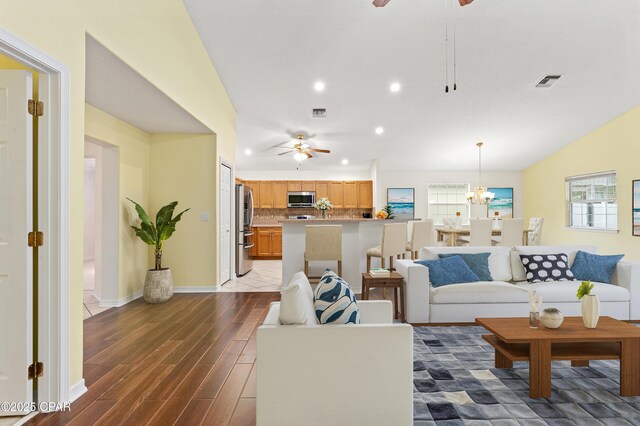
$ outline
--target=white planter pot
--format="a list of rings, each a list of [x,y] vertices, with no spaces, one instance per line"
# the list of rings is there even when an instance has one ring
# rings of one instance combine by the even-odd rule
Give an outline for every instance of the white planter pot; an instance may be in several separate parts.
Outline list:
[[[600,313],[600,304],[599,300],[596,295],[587,295],[582,298],[582,302],[581,306],[582,314],[583,321],[586,328],[596,328],[599,319]]]
[[[173,295],[173,285],[171,272],[169,268],[159,270],[148,270],[146,276],[143,292],[143,296],[146,302],[154,304],[163,303],[169,300]]]

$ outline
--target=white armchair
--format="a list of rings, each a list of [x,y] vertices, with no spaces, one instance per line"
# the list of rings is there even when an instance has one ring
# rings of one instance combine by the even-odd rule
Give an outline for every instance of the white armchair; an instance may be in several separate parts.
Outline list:
[[[413,343],[412,326],[393,322],[392,306],[389,301],[358,301],[362,323],[358,325],[326,325],[304,326],[278,324],[279,303],[273,303],[263,325],[258,328],[257,337],[257,425],[293,425],[411,425],[413,412]]]

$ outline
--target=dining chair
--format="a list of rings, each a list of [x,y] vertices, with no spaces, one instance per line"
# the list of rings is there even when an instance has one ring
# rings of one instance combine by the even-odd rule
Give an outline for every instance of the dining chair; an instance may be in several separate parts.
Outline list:
[[[434,224],[433,219],[424,219],[426,220],[412,222],[413,226],[411,239],[406,246],[406,251],[410,252],[410,257],[412,260],[417,259],[419,249],[423,247],[431,247],[435,245],[434,230]],[[405,257],[405,253],[403,253],[403,258]]]
[[[311,280],[319,280],[320,276],[311,277],[309,274],[309,261],[337,261],[338,276],[342,276],[342,225],[306,225],[305,231],[304,273]]]
[[[492,219],[470,219],[470,233],[469,246],[492,246],[491,236],[492,237]]]
[[[541,233],[544,221],[544,218],[538,217],[532,217],[529,222],[528,245],[540,245],[541,241]]]
[[[390,261],[389,268],[393,268],[393,258],[404,254],[407,246],[407,223],[392,223],[383,225],[381,245],[367,250],[367,272],[371,270],[371,258],[376,257],[381,258],[381,267],[385,269],[385,259],[389,257]]]
[[[522,245],[523,237],[523,233],[524,219],[502,219],[502,227],[500,245],[509,247]]]

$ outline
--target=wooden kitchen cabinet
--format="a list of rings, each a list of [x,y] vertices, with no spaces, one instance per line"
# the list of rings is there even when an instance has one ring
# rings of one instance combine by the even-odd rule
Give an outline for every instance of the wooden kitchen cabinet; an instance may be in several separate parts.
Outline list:
[[[343,200],[343,208],[352,209],[358,208],[358,182],[354,181],[345,181],[344,184],[343,195],[344,193]]]
[[[366,208],[370,209],[373,208],[373,192],[372,181],[358,181],[358,208]]]
[[[288,181],[273,181],[273,208],[284,209],[282,208],[287,208],[287,195]]]
[[[329,184],[329,193],[328,197],[334,208],[344,208],[344,181],[330,181]]]
[[[258,204],[260,208],[273,208],[273,181],[259,181],[259,202]]]
[[[276,257],[282,257],[282,228],[273,228],[271,240],[271,245],[272,255]]]
[[[282,227],[256,227],[254,230],[256,238],[255,239],[255,250],[254,258],[281,258],[282,254]]]
[[[329,182],[327,181],[315,181],[315,185],[316,199],[317,200],[324,197],[328,198],[329,196]]]
[[[301,191],[304,192],[312,192],[316,191],[316,185],[315,181],[302,181],[301,184]]]
[[[301,190],[302,183],[299,181],[288,181],[287,188],[289,192],[300,192]]]

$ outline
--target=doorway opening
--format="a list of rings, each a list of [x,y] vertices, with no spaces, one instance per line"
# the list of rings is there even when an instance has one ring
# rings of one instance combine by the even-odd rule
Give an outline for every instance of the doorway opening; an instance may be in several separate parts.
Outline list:
[[[118,240],[119,226],[119,150],[116,146],[89,137],[85,138],[84,198],[84,236],[83,259],[84,282],[83,295],[84,310],[83,317],[86,319],[118,304],[119,288],[119,245]]]
[[[233,222],[235,209],[234,202],[235,188],[232,169],[231,165],[222,159],[220,162],[220,193],[219,197],[220,207],[220,257],[219,261],[220,267],[220,286],[232,279],[234,275],[234,267],[235,263],[234,258],[235,235]]]

